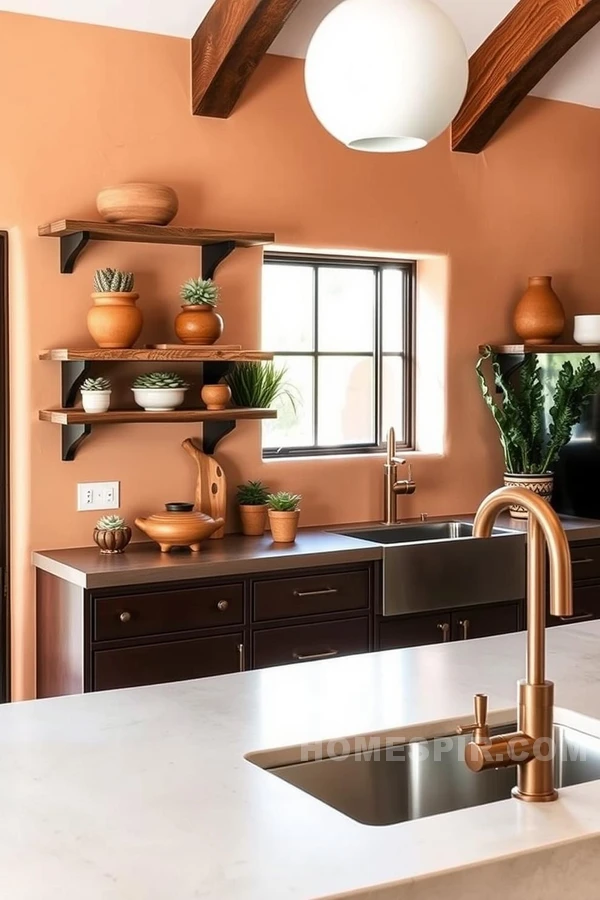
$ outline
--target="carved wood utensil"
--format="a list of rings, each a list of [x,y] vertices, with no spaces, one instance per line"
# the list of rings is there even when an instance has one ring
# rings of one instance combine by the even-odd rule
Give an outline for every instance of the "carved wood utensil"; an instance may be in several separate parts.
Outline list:
[[[186,439],[181,445],[196,462],[198,467],[198,476],[195,497],[195,509],[215,519],[220,518],[226,519],[226,504],[227,500],[226,477],[221,466],[213,457],[204,453],[195,446],[192,439]],[[212,535],[210,539],[224,538],[225,531],[224,526]]]

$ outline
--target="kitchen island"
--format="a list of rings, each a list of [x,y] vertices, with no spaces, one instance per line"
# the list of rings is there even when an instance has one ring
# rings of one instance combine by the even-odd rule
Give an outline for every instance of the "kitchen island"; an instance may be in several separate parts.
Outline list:
[[[245,760],[245,755],[305,743],[391,731],[405,738],[449,733],[459,724],[471,721],[473,692],[489,693],[492,724],[514,721],[515,682],[524,672],[525,634],[515,634],[463,643],[415,648],[170,684],[7,705],[0,709],[0,867],[3,897],[13,900],[190,900],[274,900],[343,897],[411,900],[491,898],[597,898],[600,872],[600,781],[564,788],[556,804],[527,804],[510,800],[381,828],[362,825]],[[548,630],[548,674],[556,683],[557,722],[600,737],[600,621]]]

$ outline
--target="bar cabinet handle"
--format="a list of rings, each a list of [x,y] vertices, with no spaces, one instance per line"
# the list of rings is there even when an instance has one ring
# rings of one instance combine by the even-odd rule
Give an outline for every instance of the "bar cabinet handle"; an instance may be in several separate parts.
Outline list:
[[[437,628],[441,631],[443,636],[442,639],[444,643],[450,641],[450,625],[447,623],[438,623]]]
[[[240,642],[237,646],[239,661],[239,671],[244,673],[245,669],[245,651],[244,644]]]
[[[469,640],[470,619],[460,620],[459,625],[462,629],[463,633],[463,640]]]
[[[299,661],[303,661],[318,660],[322,659],[331,658],[337,656],[339,651],[334,649],[332,649],[322,653],[312,654],[303,654],[295,650],[292,655],[295,660]]]
[[[319,596],[334,595],[338,593],[338,589],[332,588],[328,588],[324,589],[311,591],[302,591],[294,590],[293,596],[300,598],[315,597]]]

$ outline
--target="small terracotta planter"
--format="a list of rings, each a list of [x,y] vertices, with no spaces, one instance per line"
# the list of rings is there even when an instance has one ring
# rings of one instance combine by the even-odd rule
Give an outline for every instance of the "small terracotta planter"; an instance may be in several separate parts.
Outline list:
[[[126,526],[118,529],[95,529],[93,534],[94,540],[100,549],[101,554],[122,554],[131,540],[132,532],[130,527]]]
[[[279,543],[292,543],[295,541],[297,534],[300,510],[290,511],[279,511],[268,509],[268,515],[273,541]]]
[[[182,305],[182,312],[175,318],[175,331],[178,338],[182,343],[206,346],[214,344],[222,335],[224,326],[222,317],[208,304],[200,305]]]
[[[517,487],[524,488],[533,492],[549,503],[551,502],[554,483],[554,477],[552,473],[547,473],[538,475],[532,474],[518,474],[504,473],[504,484],[508,487]],[[509,508],[510,514],[514,519],[527,519],[528,515],[528,511],[522,506],[516,505]]]
[[[261,505],[239,505],[239,509],[243,534],[247,536],[263,536],[266,529],[268,511],[267,504]]]
[[[223,410],[227,408],[231,400],[231,390],[227,384],[217,384],[213,385],[204,385],[201,391],[201,398],[208,410]]]
[[[104,292],[91,294],[94,305],[89,311],[87,317],[87,324],[90,334],[98,346],[105,349],[126,349],[133,346],[141,333],[143,321],[142,312],[134,305],[139,296],[138,292]]]

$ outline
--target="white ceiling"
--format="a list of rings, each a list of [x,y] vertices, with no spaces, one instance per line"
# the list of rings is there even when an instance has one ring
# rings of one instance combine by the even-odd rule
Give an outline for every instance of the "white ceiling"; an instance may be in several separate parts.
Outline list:
[[[0,0],[0,10],[190,38],[215,0]],[[600,26],[597,26],[564,57],[533,91],[537,95],[600,108]],[[436,0],[439,6],[446,11],[460,29],[469,52],[473,52],[513,6],[517,0]],[[303,0],[271,48],[271,52],[289,56],[304,57],[309,39],[321,18],[341,0]]]

